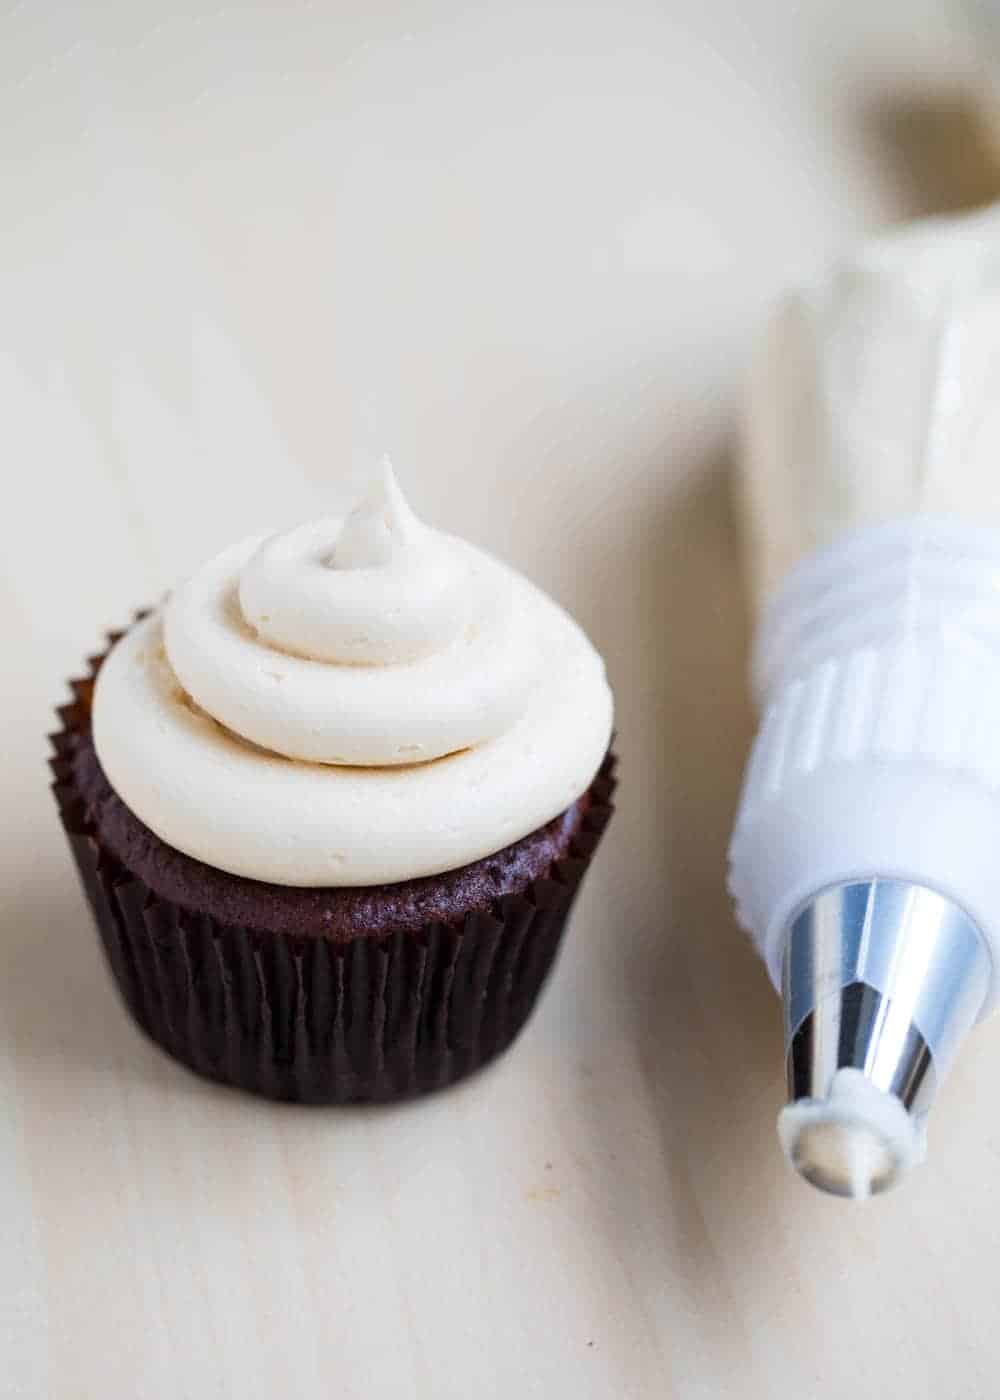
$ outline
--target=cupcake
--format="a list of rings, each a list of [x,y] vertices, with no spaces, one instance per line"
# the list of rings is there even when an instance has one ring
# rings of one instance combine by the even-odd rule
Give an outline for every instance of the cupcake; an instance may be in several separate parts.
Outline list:
[[[574,897],[613,808],[612,701],[601,660],[577,624],[524,578],[480,550],[421,524],[407,506],[387,463],[354,513],[230,547],[112,641],[61,711],[52,764],[60,812],[115,980],[134,1019],[165,1051],[203,1075],[275,1098],[331,1103],[396,1099],[450,1084],[503,1052],[524,1025],[553,963]]]

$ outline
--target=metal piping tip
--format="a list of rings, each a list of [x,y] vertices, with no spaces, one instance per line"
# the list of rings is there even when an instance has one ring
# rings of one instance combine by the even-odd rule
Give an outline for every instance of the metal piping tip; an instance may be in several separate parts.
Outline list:
[[[977,928],[960,909],[936,892],[907,882],[872,880],[834,887],[817,895],[793,920],[784,951],[784,995],[789,1103],[779,1117],[779,1135],[789,1161],[804,1179],[829,1193],[859,1199],[886,1191],[924,1156],[925,1119],[940,1080],[958,1045],[980,1012],[988,984],[991,961]]]

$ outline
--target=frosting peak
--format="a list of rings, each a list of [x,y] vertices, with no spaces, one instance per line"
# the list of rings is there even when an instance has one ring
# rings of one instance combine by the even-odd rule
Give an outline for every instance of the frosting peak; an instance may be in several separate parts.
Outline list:
[[[262,541],[239,571],[238,590],[240,613],[263,642],[294,657],[352,666],[396,666],[442,652],[490,601],[477,596],[469,548],[421,524],[406,502],[387,457],[358,508],[345,518],[323,519]],[[325,762],[381,762],[385,759],[342,759],[311,753]]]
[[[399,665],[444,649],[472,619],[477,600],[469,591],[468,552],[458,543],[420,524],[403,497],[388,459],[384,459],[363,501],[348,517],[322,520],[264,540],[241,569],[238,582],[239,610],[258,637],[275,649],[313,661],[355,665]]]
[[[496,851],[552,820],[584,792],[602,762],[611,734],[611,699],[600,659],[573,620],[523,578],[480,550],[420,523],[405,501],[388,462],[384,462],[357,510],[275,535],[244,540],[208,563],[117,645],[100,671],[94,705],[94,743],[111,784],[132,810],[169,844],[223,870],[283,884],[323,886],[387,883],[452,869]]]
[[[418,548],[427,532],[409,507],[399,487],[390,459],[384,456],[362,501],[346,520],[327,563],[330,568],[349,570],[390,566],[405,550]]]

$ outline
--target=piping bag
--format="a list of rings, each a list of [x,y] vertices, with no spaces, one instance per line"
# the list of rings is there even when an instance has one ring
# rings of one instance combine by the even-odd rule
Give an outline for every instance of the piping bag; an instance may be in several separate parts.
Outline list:
[[[1000,990],[1000,219],[999,206],[960,218],[928,220],[882,236],[841,260],[779,307],[751,376],[741,485],[759,619],[751,667],[762,719],[749,761],[730,849],[730,886],[738,914],[783,998],[788,1101],[778,1120],[782,1147],[799,1175],[828,1192],[860,1199],[890,1188],[924,1157],[928,1112],[972,1025],[995,1008]]]

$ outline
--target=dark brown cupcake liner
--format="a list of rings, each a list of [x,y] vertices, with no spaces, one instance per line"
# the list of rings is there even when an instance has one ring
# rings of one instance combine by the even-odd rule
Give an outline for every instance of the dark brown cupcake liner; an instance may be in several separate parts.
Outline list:
[[[565,857],[519,893],[501,896],[490,907],[469,912],[459,926],[435,921],[382,938],[360,937],[345,943],[230,925],[167,900],[122,864],[101,841],[76,782],[71,758],[89,723],[90,695],[104,654],[90,659],[91,676],[70,683],[74,699],[57,711],[62,727],[51,736],[53,792],[118,991],[138,1025],[169,1054],[199,1074],[270,1098],[328,1104],[395,1100],[443,1087],[475,1071],[506,1050],[526,1023],[553,965],[577,891],[613,809],[616,758],[610,751],[590,791],[590,805]]]

